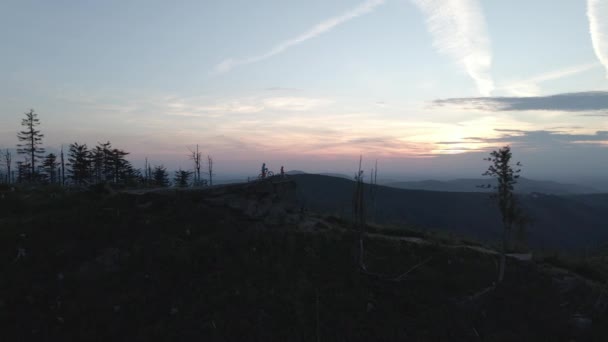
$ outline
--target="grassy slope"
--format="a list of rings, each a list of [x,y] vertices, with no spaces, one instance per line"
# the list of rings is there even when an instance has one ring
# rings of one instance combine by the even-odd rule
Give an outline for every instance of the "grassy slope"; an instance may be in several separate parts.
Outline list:
[[[369,271],[392,276],[398,275],[430,257],[430,261],[399,282],[362,274],[354,264],[356,235],[342,231],[349,226],[338,219],[331,219],[314,233],[292,230],[290,226],[266,227],[228,208],[208,205],[202,198],[203,194],[194,191],[189,193],[133,195],[56,194],[52,199],[48,193],[10,195],[0,202],[0,321],[4,341],[53,341],[57,340],[106,341],[110,340],[313,341],[319,336],[322,341],[412,340],[417,341],[471,341],[479,334],[485,341],[510,341],[533,340],[566,341],[575,334],[568,321],[574,310],[588,310],[587,302],[598,296],[584,287],[577,294],[577,307],[559,305],[569,300],[558,293],[551,278],[538,270],[534,264],[510,263],[504,285],[480,300],[470,301],[467,297],[492,283],[495,273],[495,258],[474,251],[444,248],[434,244],[420,246],[386,239],[367,241]],[[605,317],[595,318],[593,331],[582,337],[603,341]],[[13,262],[18,247],[27,251],[25,258]]]

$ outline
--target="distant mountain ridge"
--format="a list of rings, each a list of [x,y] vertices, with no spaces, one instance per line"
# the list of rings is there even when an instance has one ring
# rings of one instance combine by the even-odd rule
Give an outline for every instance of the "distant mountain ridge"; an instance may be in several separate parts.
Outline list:
[[[501,237],[502,231],[500,215],[496,205],[490,198],[489,193],[475,192],[447,192],[401,189],[379,185],[376,200],[366,202],[369,219],[382,224],[412,225],[425,229],[439,230],[490,241],[498,241]],[[524,211],[533,219],[533,224],[526,229],[530,244],[535,247],[554,249],[576,249],[597,246],[608,241],[608,229],[606,225],[605,214],[608,209],[608,194],[568,195],[558,195],[534,193],[521,193],[519,197]],[[301,206],[312,210],[334,215],[348,219],[352,217],[352,199],[354,188],[354,181],[341,178],[308,174],[290,176],[296,181],[298,197]],[[367,183],[364,190],[367,199],[369,199],[369,186]]]
[[[446,181],[431,180],[399,182],[393,182],[384,184],[385,186],[404,189],[450,192],[487,192],[492,190],[479,187],[482,185],[492,185],[496,183],[495,180],[487,178],[483,179],[458,179]],[[533,180],[521,177],[515,187],[515,191],[521,193],[538,193],[562,195],[571,194],[584,194],[599,193],[599,191],[591,187],[574,184],[567,184],[550,181]]]
[[[349,179],[353,179],[354,177],[355,176],[352,177],[348,175],[340,173],[310,173],[299,170],[291,170],[284,173],[287,175],[298,175],[309,174],[326,176],[333,177]]]

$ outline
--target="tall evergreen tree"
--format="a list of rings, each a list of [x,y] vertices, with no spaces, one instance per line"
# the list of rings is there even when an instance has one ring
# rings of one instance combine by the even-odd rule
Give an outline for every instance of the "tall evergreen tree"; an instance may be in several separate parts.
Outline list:
[[[94,179],[97,183],[101,182],[105,180],[103,166],[104,168],[104,156],[103,149],[98,145],[90,152],[90,158],[92,173]]]
[[[129,153],[119,149],[113,148],[109,153],[109,172],[110,170],[109,178],[112,182],[117,183],[124,183],[130,172],[133,169],[129,161],[128,162],[125,158]]]
[[[57,172],[59,164],[57,161],[57,157],[55,154],[51,153],[46,156],[42,162],[42,167],[47,178],[48,182],[52,183],[52,184],[57,182],[58,177],[57,176]]]
[[[29,159],[30,171],[29,173],[31,180],[34,180],[36,173],[36,161],[42,158],[45,150],[42,147],[42,139],[44,136],[41,131],[35,128],[41,124],[36,114],[32,108],[30,111],[25,113],[25,117],[22,121],[21,125],[25,128],[23,131],[18,132],[17,136],[19,141],[17,153],[27,155]]]
[[[90,152],[86,144],[80,144],[76,143],[70,144],[68,155],[68,164],[70,168],[71,177],[74,183],[81,185],[87,182],[91,177],[91,165]]]

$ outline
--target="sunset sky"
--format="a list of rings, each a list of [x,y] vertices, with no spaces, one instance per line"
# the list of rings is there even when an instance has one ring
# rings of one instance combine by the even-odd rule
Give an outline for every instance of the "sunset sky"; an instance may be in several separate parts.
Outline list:
[[[262,161],[277,169],[352,173],[361,153],[368,168],[376,158],[386,175],[408,175],[414,177],[480,177],[487,152],[509,143],[528,177],[559,180],[598,179],[608,174],[608,0],[305,0],[193,0],[189,1],[65,0],[51,1],[3,0],[0,11],[0,148],[14,148],[23,113],[33,107],[39,114],[45,145],[52,149],[77,141],[91,145],[107,140],[128,151],[135,166],[141,166],[144,157],[172,168],[189,167],[188,148],[198,144],[204,152],[215,156],[218,174],[254,174]]]

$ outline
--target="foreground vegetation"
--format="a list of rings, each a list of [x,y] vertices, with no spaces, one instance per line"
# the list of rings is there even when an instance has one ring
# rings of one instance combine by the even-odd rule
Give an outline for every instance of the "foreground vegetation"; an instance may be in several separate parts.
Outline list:
[[[546,264],[511,262],[502,284],[487,292],[496,278],[496,256],[467,248],[446,248],[447,241],[407,231],[384,237],[366,237],[366,273],[357,268],[357,235],[344,220],[301,213],[290,223],[270,224],[207,198],[205,191],[168,191],[139,194],[92,192],[66,194],[58,188],[21,192],[6,192],[0,203],[0,266],[4,273],[0,280],[0,327],[6,340],[146,341],[150,340],[283,341],[366,341],[374,340],[453,341],[554,341],[585,340],[604,341],[608,333],[607,314],[595,306],[605,302],[599,284],[605,277],[589,281],[571,272],[561,273]],[[402,236],[422,237],[431,243],[418,244],[402,240]],[[369,231],[382,236],[380,226]]]

